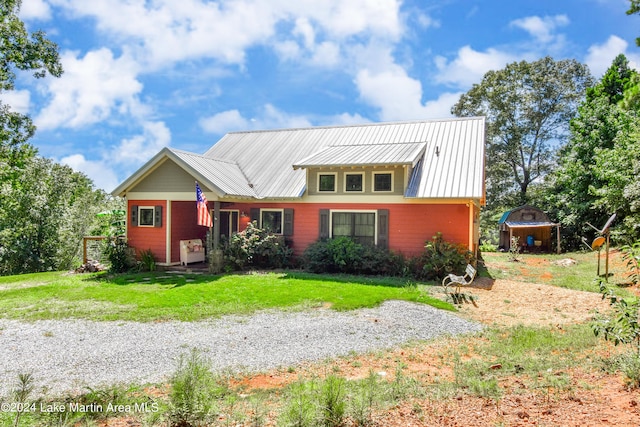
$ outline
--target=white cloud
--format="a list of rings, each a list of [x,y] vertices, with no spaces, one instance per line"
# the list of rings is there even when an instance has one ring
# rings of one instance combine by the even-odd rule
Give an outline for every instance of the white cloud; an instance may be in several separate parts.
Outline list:
[[[510,26],[520,28],[526,31],[538,41],[538,42],[546,44],[557,40],[557,36],[553,34],[557,28],[566,26],[570,23],[569,18],[565,15],[557,15],[555,16],[548,16],[542,17],[536,16],[532,16],[515,20],[510,23]]]
[[[5,104],[10,106],[13,111],[23,114],[27,114],[29,112],[31,96],[30,92],[27,90],[14,90],[10,91],[0,92],[0,101]]]
[[[119,180],[115,172],[111,169],[110,162],[105,160],[87,160],[83,154],[74,154],[60,159],[60,163],[67,165],[78,172],[82,172],[91,179],[96,187],[109,192],[119,184]]]
[[[19,15],[22,20],[32,20],[30,19],[46,20],[50,19],[51,15],[51,10],[49,5],[43,0],[28,0],[22,2],[20,9]]]
[[[90,17],[95,19],[99,30],[135,51],[138,59],[143,60],[150,67],[166,66],[176,62],[198,58],[212,58],[227,64],[243,64],[247,47],[268,43],[278,32],[287,31],[279,24],[294,21],[289,37],[302,36],[305,46],[312,50],[316,43],[318,31],[322,33],[325,41],[341,41],[357,34],[396,40],[401,36],[402,28],[399,17],[399,0],[354,0],[346,2],[342,0],[319,1],[313,0],[239,0],[231,2],[207,2],[196,0],[186,0],[182,1],[162,0],[151,2],[123,0],[50,0],[55,4],[65,8],[77,17]],[[282,40],[288,38],[285,33],[276,38]],[[135,16],[137,19],[122,19],[123,16]]]
[[[239,130],[245,130],[249,128],[249,121],[242,116],[239,111],[234,109],[215,114],[215,115],[201,119],[199,123],[203,130],[208,133],[219,134],[223,134],[230,131]]]
[[[271,104],[267,104],[262,107],[259,115],[250,119],[243,117],[238,110],[230,110],[215,114],[209,117],[200,120],[200,126],[205,132],[217,134],[223,134],[231,131],[288,128],[310,127],[312,124],[306,116],[289,114],[278,109]]]
[[[624,40],[612,34],[606,42],[600,45],[593,45],[588,49],[588,53],[585,59],[585,63],[588,65],[592,73],[596,78],[600,78],[611,65],[616,56],[622,53],[625,53],[628,46],[628,43]],[[634,55],[630,58],[627,54],[628,59],[636,60]]]
[[[435,78],[437,82],[452,85],[461,88],[467,88],[476,83],[480,82],[485,73],[491,70],[498,70],[505,67],[505,65],[518,59],[515,55],[505,52],[490,48],[483,52],[475,51],[468,45],[459,49],[458,53],[456,58],[450,61],[441,56],[435,57],[435,63],[439,71]]]
[[[61,127],[78,128],[108,119],[114,111],[131,113],[140,106],[135,97],[142,91],[142,85],[136,78],[136,65],[129,57],[125,56],[114,58],[112,52],[105,48],[89,52],[82,58],[77,58],[77,53],[67,51],[62,54],[61,59],[65,72],[61,78],[47,80],[48,89],[52,96],[50,103],[40,112],[35,121],[38,127],[45,129]]]
[[[132,138],[122,140],[119,146],[109,153],[105,153],[105,158],[109,158],[118,163],[138,165],[148,160],[163,148],[170,145],[171,141],[171,132],[164,122],[154,122],[148,121],[142,123],[143,129],[143,133],[132,137]]]

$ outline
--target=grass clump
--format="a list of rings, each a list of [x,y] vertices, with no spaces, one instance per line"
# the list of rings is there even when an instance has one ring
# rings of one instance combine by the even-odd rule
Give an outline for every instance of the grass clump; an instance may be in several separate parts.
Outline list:
[[[228,388],[215,377],[212,373],[209,360],[197,350],[193,350],[188,354],[180,357],[178,369],[170,379],[171,391],[169,395],[169,404],[168,419],[171,426],[178,427],[202,426],[212,422],[218,410],[217,401],[229,394]]]

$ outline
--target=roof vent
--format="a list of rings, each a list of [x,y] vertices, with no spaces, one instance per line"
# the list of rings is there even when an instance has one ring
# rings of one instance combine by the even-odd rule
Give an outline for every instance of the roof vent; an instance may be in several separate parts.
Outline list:
[[[436,146],[435,148],[435,152],[436,156],[440,157],[439,156],[440,152],[439,146]]]

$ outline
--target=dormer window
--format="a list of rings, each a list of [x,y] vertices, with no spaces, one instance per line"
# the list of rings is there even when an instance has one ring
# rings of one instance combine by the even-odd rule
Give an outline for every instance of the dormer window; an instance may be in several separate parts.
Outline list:
[[[318,176],[318,192],[336,192],[336,173],[319,173]]]
[[[345,192],[363,192],[364,186],[364,173],[345,173]]]
[[[393,174],[389,172],[374,172],[373,177],[373,192],[391,192],[393,189]]]

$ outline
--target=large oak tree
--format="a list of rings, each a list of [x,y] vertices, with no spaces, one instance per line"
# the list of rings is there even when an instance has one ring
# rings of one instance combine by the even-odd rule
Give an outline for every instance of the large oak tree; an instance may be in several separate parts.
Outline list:
[[[532,183],[546,175],[552,169],[554,144],[562,142],[568,134],[569,122],[575,115],[579,104],[584,97],[585,91],[592,83],[592,78],[587,66],[573,60],[556,61],[549,56],[533,62],[520,61],[509,64],[503,69],[486,73],[481,82],[473,86],[452,108],[452,113],[457,116],[487,116],[486,178],[487,186],[487,201],[490,209],[528,203],[528,191]]]

